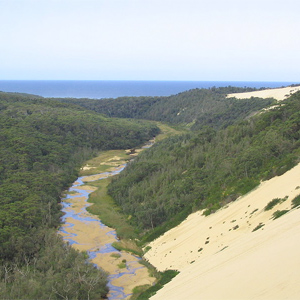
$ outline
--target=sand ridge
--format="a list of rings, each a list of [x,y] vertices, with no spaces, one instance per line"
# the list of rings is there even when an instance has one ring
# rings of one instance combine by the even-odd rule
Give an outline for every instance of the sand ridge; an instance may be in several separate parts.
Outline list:
[[[296,86],[294,87],[288,87],[272,89],[261,90],[257,91],[240,93],[235,93],[229,94],[228,93],[227,98],[234,97],[238,99],[244,99],[253,97],[266,98],[273,98],[280,101],[285,99],[289,97],[292,94],[300,90],[300,86]]]
[[[153,297],[151,299],[234,299],[295,299],[295,295],[300,294],[299,278],[300,257],[297,250],[300,246],[300,209],[291,209],[291,202],[294,197],[300,194],[300,164],[281,176],[275,177],[268,181],[262,182],[259,187],[208,217],[203,216],[201,211],[192,214],[178,226],[172,229],[148,245],[152,248],[144,256],[159,270],[176,269],[182,272]],[[269,211],[264,210],[265,206],[274,198],[285,198],[288,195],[287,199]],[[275,210],[291,210],[278,219],[273,220],[272,216]],[[256,231],[252,230],[261,223],[265,225]]]

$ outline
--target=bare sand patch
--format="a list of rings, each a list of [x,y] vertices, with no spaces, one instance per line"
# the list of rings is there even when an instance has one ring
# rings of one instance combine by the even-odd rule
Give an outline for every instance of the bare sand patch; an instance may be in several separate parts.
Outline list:
[[[115,167],[119,167],[119,166],[124,164],[127,162],[119,156],[113,156],[113,157],[108,159],[105,161],[100,163],[100,165],[105,165]]]
[[[277,210],[291,209],[291,200],[300,193],[300,164],[281,176],[275,177],[268,181],[262,182],[258,188],[208,217],[203,216],[201,211],[191,215],[183,222],[150,244],[151,248],[144,256],[159,270],[176,269],[182,272],[168,284],[151,299],[253,299],[294,299],[295,294],[300,294],[299,278],[300,257],[297,250],[300,246],[300,210],[294,209],[279,219],[273,220],[271,215]],[[267,211],[263,209],[273,198],[283,198],[287,196],[289,198]],[[265,225],[260,229],[252,232],[260,223]]]
[[[275,221],[264,230],[255,232],[250,236],[243,236],[238,242],[231,245],[228,249],[206,258],[205,260],[198,260],[193,264],[187,267],[176,277],[153,297],[150,299],[189,299],[193,300],[200,299],[230,299],[234,300],[249,299],[299,299],[299,273],[300,263],[299,254],[300,228],[300,210],[296,210],[285,216]]]
[[[94,169],[97,167],[93,167],[91,166],[87,165],[83,167],[80,169],[84,171],[87,170]]]
[[[117,166],[115,167],[113,167],[107,170],[107,172],[94,175],[83,176],[82,179],[83,182],[89,182],[98,180],[107,178],[116,175],[112,172],[116,172],[118,171],[124,167],[124,165],[117,164]]]
[[[244,99],[253,97],[266,98],[273,98],[277,100],[283,100],[287,98],[292,94],[300,90],[299,86],[295,87],[288,87],[272,89],[268,89],[259,91],[248,92],[242,93],[235,93],[229,94],[228,93],[227,98],[234,97],[238,99]]]
[[[83,179],[81,179],[85,182],[89,182],[94,181],[101,179],[104,179],[108,177],[113,176],[112,174],[97,174],[95,175],[91,175],[83,177]]]
[[[149,277],[148,270],[144,267],[135,271],[135,274],[127,274],[124,276],[117,278],[112,281],[112,284],[116,286],[124,286],[124,290],[125,294],[129,294],[132,293],[133,288],[137,286],[144,285],[151,285],[154,283],[155,279],[154,277]]]
[[[150,277],[147,269],[139,263],[139,259],[135,256],[123,251],[118,252],[121,256],[117,258],[112,256],[112,253],[98,254],[92,261],[97,264],[101,266],[104,270],[110,274],[116,274],[125,272],[129,272],[121,277],[113,279],[112,284],[116,286],[123,287],[125,294],[130,294],[133,288],[139,285],[145,285],[147,284],[152,285],[156,279],[154,277]],[[126,260],[126,268],[120,268],[118,265],[124,260]],[[134,275],[131,271],[136,268]]]
[[[93,191],[97,190],[97,188],[93,186],[86,185],[83,185],[76,187],[76,189],[81,190],[89,191]]]
[[[95,218],[93,223],[92,219],[91,221],[82,222],[81,220],[77,220],[72,218],[66,218],[66,222],[74,225],[68,229],[69,234],[61,234],[66,237],[68,236],[72,238],[76,243],[72,245],[75,248],[82,251],[86,251],[90,250],[99,249],[104,246],[108,243],[111,243],[115,241],[114,237],[106,234],[114,229],[107,227],[101,227]]]

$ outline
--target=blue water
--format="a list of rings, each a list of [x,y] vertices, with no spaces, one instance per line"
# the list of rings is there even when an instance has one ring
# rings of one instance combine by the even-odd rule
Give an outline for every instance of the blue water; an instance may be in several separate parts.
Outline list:
[[[260,88],[263,87],[268,87],[272,88],[286,86],[297,83],[295,82],[262,82],[224,81],[73,81],[63,80],[59,81],[51,80],[34,81],[28,80],[0,80],[0,91],[26,93],[48,97],[93,98],[93,99],[110,98],[115,98],[123,96],[169,96],[188,90],[196,88],[209,88],[214,86],[219,87],[225,86],[250,87]]]
[[[69,189],[70,192],[76,192],[76,195],[68,193],[62,201],[62,211],[64,212],[64,216],[62,217],[62,221],[64,224],[58,231],[67,235],[62,238],[71,245],[75,244],[79,244],[76,240],[77,234],[68,231],[75,225],[70,222],[66,222],[66,220],[78,220],[87,224],[94,222],[96,222],[99,227],[105,228],[106,226],[99,220],[95,218],[89,217],[87,215],[86,206],[78,213],[72,208],[72,203],[68,202],[72,199],[78,197],[84,197],[86,202],[91,191],[78,188],[84,184],[83,180],[84,176],[78,178]],[[115,279],[129,274],[133,276],[137,273],[135,272],[144,266],[138,267],[131,266],[131,261],[126,261],[126,267],[122,272],[114,274],[110,274],[108,277],[108,285],[109,291],[108,300],[124,299],[130,296],[132,294],[126,294],[123,287],[113,285],[112,282]],[[102,253],[115,253],[120,252],[114,248],[111,243],[109,243],[99,249],[91,249],[87,252],[90,259],[95,258],[97,254]],[[101,173],[101,175],[104,175],[108,177],[118,174],[127,166],[123,165],[122,167],[110,172]],[[106,233],[108,235],[112,235],[115,241],[118,241],[117,235],[115,230],[112,230]],[[144,148],[147,148],[151,146],[151,142],[149,145],[145,145]]]

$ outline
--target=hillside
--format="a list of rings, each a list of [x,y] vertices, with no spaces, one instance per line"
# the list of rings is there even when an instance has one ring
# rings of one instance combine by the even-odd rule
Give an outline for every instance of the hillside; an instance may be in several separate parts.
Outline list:
[[[299,197],[295,198],[300,194],[300,163],[296,167],[282,175],[261,183],[258,188],[208,217],[203,216],[202,211],[191,214],[185,221],[156,240],[148,245],[152,248],[144,255],[158,270],[175,269],[180,270],[180,274],[155,295],[151,299],[225,299],[297,299],[300,291],[299,284],[299,271],[300,264],[298,251],[300,244],[300,222]],[[286,213],[279,218],[274,219],[274,215],[278,215],[279,211]],[[270,205],[275,203],[274,199],[282,199],[275,205]]]
[[[298,275],[299,263],[298,254],[299,240],[300,170],[300,163],[282,175],[262,182],[253,190],[244,196],[240,196],[237,200],[226,205],[214,213],[207,216],[205,210],[192,213],[181,224],[167,232],[146,246],[146,257],[159,271],[177,269],[181,272],[150,299],[177,299],[181,298],[198,299],[297,299],[299,294]],[[299,93],[291,97],[289,105],[294,101],[299,101]],[[298,119],[298,109],[294,108],[294,120]],[[291,122],[287,119],[284,126],[289,126]],[[285,114],[286,110],[281,110],[281,114]]]
[[[289,280],[299,266],[297,262],[297,252],[293,247],[294,228],[298,226],[298,202],[291,203],[299,193],[300,164],[299,123],[300,93],[298,92],[285,100],[278,106],[220,130],[209,128],[164,140],[139,156],[109,187],[109,192],[121,207],[132,223],[140,229],[142,242],[145,247],[145,257],[160,271],[176,269],[182,272],[161,290],[153,299],[173,299],[184,298],[197,299],[201,296],[205,299],[283,299],[285,294],[290,300],[298,292],[297,285],[298,280]],[[241,289],[235,289],[235,282],[241,282]],[[270,278],[270,285],[262,280],[266,277]],[[272,256],[265,253],[273,251],[277,253]],[[282,258],[285,252],[292,255]],[[182,221],[180,225],[171,229]]]
[[[82,163],[102,150],[109,149],[124,149],[139,146],[158,132],[158,128],[154,125],[146,122],[111,119],[75,106],[45,99],[11,93],[0,93],[0,100],[0,266],[0,294],[2,299],[68,299],[97,299],[107,293],[106,280],[107,275],[102,270],[98,270],[91,264],[86,264],[86,254],[78,252],[63,242],[56,233],[60,223],[61,211],[60,200],[62,193],[76,178]]]
[[[227,87],[225,88],[197,89],[191,90],[167,97],[122,97],[115,99],[103,99],[99,100],[83,99],[57,99],[64,102],[77,104],[86,108],[111,117],[129,118],[153,120],[173,124],[178,124],[183,125],[193,130],[197,130],[207,125],[216,128],[228,126],[237,120],[241,120],[255,112],[274,103],[274,99],[264,99],[260,98],[244,99],[226,98],[226,94],[234,92],[250,91],[254,89]]]
[[[114,178],[108,187],[108,192],[113,198],[125,220],[135,228],[138,244],[145,246],[146,256],[158,270],[176,269],[182,272],[156,296],[160,299],[176,299],[173,290],[184,299],[188,294],[185,287],[190,284],[190,298],[197,300],[199,284],[191,279],[201,277],[208,294],[203,294],[204,299],[216,299],[217,293],[209,294],[211,289],[222,288],[208,278],[215,268],[229,280],[238,280],[227,273],[239,274],[239,279],[247,276],[240,270],[232,272],[240,264],[256,259],[259,252],[264,253],[276,244],[280,255],[285,249],[280,242],[280,234],[273,235],[281,225],[287,240],[287,249],[295,261],[294,250],[289,247],[290,239],[289,234],[298,223],[293,221],[281,221],[297,214],[297,203],[291,202],[298,195],[300,150],[300,92],[296,93],[269,109],[260,110],[276,103],[275,99],[252,98],[248,99],[226,98],[227,93],[242,91],[231,87],[227,88],[204,90],[193,90],[169,97],[153,98],[125,98],[112,100],[60,99],[46,99],[7,93],[0,93],[0,152],[0,202],[3,208],[0,213],[0,261],[2,265],[0,291],[7,298],[22,299],[23,295],[33,299],[43,298],[56,299],[62,296],[74,299],[94,298],[107,293],[106,274],[85,263],[85,256],[64,245],[55,233],[60,223],[60,198],[63,190],[75,179],[82,164],[101,150],[134,148],[158,133],[159,129],[148,121],[123,119],[128,117],[140,119],[163,120],[184,129],[185,134],[178,134],[157,142],[149,149],[140,154],[122,173]],[[229,288],[228,299],[238,299],[242,294],[232,294]],[[108,118],[105,114],[122,117],[122,119]],[[282,260],[289,270],[290,261]],[[286,283],[279,278],[278,287]],[[270,269],[274,264],[273,256],[270,260]],[[276,291],[276,271],[273,285]],[[251,275],[254,270],[244,267]],[[229,266],[224,271],[221,266]]]
[[[296,164],[299,158],[299,119],[300,93],[293,96],[282,106],[218,131],[208,128],[201,131],[173,137],[156,144],[146,152],[141,154],[117,179],[113,181],[108,190],[115,200],[122,208],[125,214],[129,215],[131,221],[142,230],[144,241],[150,241],[172,227],[192,212],[201,209],[206,209],[204,214],[208,215],[224,205],[233,201],[258,186],[259,182],[284,173]]]

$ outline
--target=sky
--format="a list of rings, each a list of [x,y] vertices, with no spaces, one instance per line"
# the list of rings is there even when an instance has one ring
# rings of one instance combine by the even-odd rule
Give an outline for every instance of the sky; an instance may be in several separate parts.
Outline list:
[[[300,0],[294,0],[69,0],[0,0],[0,80],[184,80],[207,81],[282,81],[299,82],[300,74]]]

